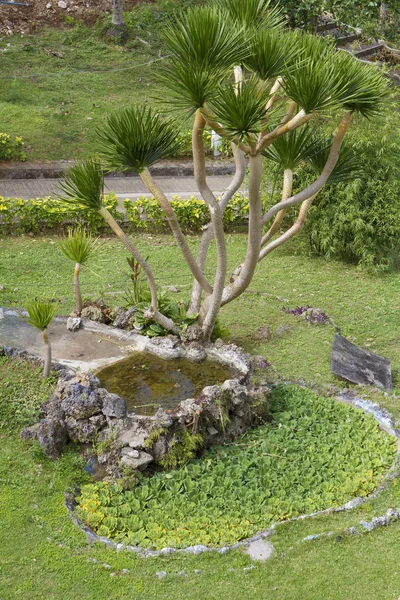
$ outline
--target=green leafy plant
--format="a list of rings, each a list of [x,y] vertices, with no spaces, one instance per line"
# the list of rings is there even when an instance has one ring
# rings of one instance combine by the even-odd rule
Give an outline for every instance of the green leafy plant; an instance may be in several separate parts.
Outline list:
[[[51,365],[51,346],[47,331],[48,326],[50,325],[57,313],[58,305],[49,301],[41,300],[36,300],[26,304],[25,308],[28,314],[27,316],[23,315],[21,316],[27,323],[40,330],[42,334],[42,338],[46,349],[46,353],[44,361],[43,377],[45,378],[50,375]]]
[[[93,238],[92,235],[80,227],[73,229],[69,229],[68,236],[61,239],[58,245],[63,254],[69,259],[75,263],[73,282],[75,298],[75,310],[78,315],[82,312],[82,299],[79,278],[81,266],[87,263],[90,258],[99,254],[104,248],[104,244],[97,238]]]
[[[6,133],[0,133],[0,161],[5,160],[14,160],[25,161],[27,156],[24,150],[24,143],[22,137],[18,136],[14,137]]]
[[[83,487],[77,501],[76,515],[99,534],[127,543],[158,549],[168,546],[181,548],[197,544],[216,546],[230,544],[252,535],[278,521],[340,505],[357,496],[365,497],[375,490],[395,458],[397,441],[383,432],[372,416],[329,398],[321,398],[312,392],[296,386],[280,386],[273,392],[271,402],[273,422],[247,432],[235,443],[223,446],[214,446],[199,459],[191,461],[182,468],[157,474],[140,482],[133,490],[124,491],[121,487],[102,482]],[[176,443],[168,466],[182,457],[184,444]],[[187,438],[185,443],[195,451],[195,440]]]

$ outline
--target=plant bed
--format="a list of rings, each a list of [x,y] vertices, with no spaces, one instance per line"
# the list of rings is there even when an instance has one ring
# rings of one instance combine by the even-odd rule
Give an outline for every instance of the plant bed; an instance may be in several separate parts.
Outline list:
[[[150,479],[144,478],[130,490],[104,482],[84,486],[77,500],[76,516],[98,534],[123,543],[159,550],[165,547],[183,548],[194,545],[217,546],[231,545],[268,527],[273,523],[316,512],[331,507],[338,507],[356,497],[366,497],[376,490],[395,458],[398,441],[382,432],[374,418],[333,399],[324,398],[297,386],[279,386],[271,396],[272,422],[249,431],[235,443],[211,448],[202,458],[191,462],[183,468],[167,473],[158,473]]]

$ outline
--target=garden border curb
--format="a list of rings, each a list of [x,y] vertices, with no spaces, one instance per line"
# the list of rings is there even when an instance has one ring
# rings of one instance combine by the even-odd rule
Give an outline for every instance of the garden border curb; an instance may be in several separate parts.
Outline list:
[[[267,529],[259,532],[253,536],[229,546],[217,548],[200,545],[179,549],[171,547],[167,547],[160,550],[154,550],[144,549],[139,546],[133,546],[115,542],[106,537],[99,536],[75,517],[73,511],[76,505],[74,498],[74,492],[65,492],[65,503],[69,516],[74,523],[87,536],[88,541],[105,543],[107,547],[112,548],[118,551],[124,550],[135,553],[142,558],[155,557],[180,553],[196,555],[206,552],[216,552],[220,554],[224,554],[229,551],[241,548],[247,548],[254,542],[267,539],[274,533],[277,527],[288,523],[352,510],[376,498],[400,472],[400,430],[395,428],[393,416],[378,404],[358,397],[352,398],[344,392],[332,397],[337,401],[348,404],[363,411],[367,414],[371,414],[381,429],[391,436],[397,438],[397,449],[394,462],[385,475],[381,483],[373,493],[363,498],[359,496],[338,507],[331,507],[323,510],[274,523]],[[304,385],[300,386],[306,389],[311,389]],[[284,382],[288,386],[292,382]],[[272,384],[272,389],[278,384]]]
[[[10,163],[0,162],[0,180],[5,179],[9,180],[32,179],[55,179],[63,177],[67,169],[75,165],[76,161],[63,160],[58,161],[39,163]],[[150,167],[151,174],[156,177],[194,177],[194,170],[193,161],[189,160],[164,160]],[[213,176],[233,175],[235,172],[235,163],[230,160],[208,160],[206,163],[206,175]],[[124,172],[116,171],[106,174],[106,179],[117,177],[139,177],[138,173],[128,171]]]

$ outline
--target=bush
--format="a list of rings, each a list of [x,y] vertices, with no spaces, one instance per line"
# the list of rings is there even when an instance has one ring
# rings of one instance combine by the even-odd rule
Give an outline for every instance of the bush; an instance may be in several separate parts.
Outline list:
[[[143,197],[134,202],[127,199],[123,202],[130,225],[136,230],[143,231],[157,231],[170,230],[164,213],[156,200]],[[184,231],[189,231],[198,232],[210,221],[209,211],[204,201],[193,197],[187,200],[182,200],[176,196],[170,202]],[[229,202],[224,214],[224,221],[226,226],[239,225],[244,223],[248,217],[248,199],[240,194],[236,194],[234,198]]]
[[[108,228],[103,219],[97,211],[80,211],[71,206],[64,205],[50,197],[25,200],[18,198],[4,198],[0,196],[0,234],[38,233],[49,230],[62,230],[68,225],[81,224],[87,226],[94,234]],[[124,216],[117,211],[118,200],[115,194],[109,194],[106,198],[106,206],[117,221],[121,222]]]
[[[351,262],[382,270],[392,270],[400,267],[400,193],[399,189],[400,173],[400,135],[398,129],[396,112],[391,116],[388,110],[385,121],[380,127],[372,124],[360,125],[351,138],[363,169],[363,176],[349,183],[344,183],[328,186],[321,191],[309,212],[305,227],[312,251],[330,258],[335,257]],[[306,175],[305,168],[299,178]]]
[[[0,161],[5,160],[15,160],[26,161],[26,154],[24,151],[24,143],[22,137],[17,136],[14,138],[8,134],[0,132]]]

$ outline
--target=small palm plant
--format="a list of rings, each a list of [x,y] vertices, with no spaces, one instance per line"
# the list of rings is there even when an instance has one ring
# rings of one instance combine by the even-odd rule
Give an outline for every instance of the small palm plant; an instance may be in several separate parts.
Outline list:
[[[48,327],[56,315],[58,307],[58,304],[51,303],[50,301],[34,300],[25,306],[28,316],[23,317],[26,322],[41,331],[46,350],[44,361],[43,377],[45,378],[49,376],[51,367],[51,346],[48,335],[47,330]]]
[[[104,245],[98,238],[94,238],[82,228],[78,227],[74,230],[70,229],[68,233],[68,237],[64,237],[59,243],[59,247],[65,256],[75,263],[73,280],[75,299],[75,311],[79,316],[82,310],[82,300],[79,277],[81,266],[87,263],[90,258],[102,251]]]

